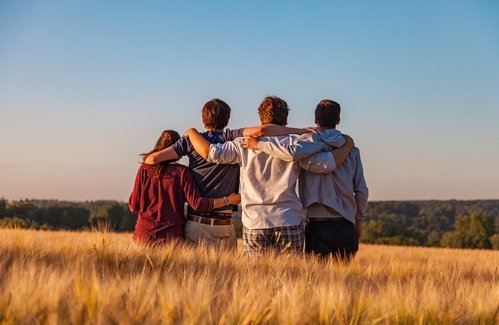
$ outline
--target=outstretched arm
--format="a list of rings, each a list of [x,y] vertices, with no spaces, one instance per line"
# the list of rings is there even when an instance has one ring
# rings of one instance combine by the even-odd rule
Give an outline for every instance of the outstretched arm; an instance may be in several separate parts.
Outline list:
[[[336,148],[332,151],[336,166],[340,166],[347,158],[354,146],[355,145],[353,140],[350,136],[343,134],[343,138],[344,137],[346,141],[344,145],[340,148]]]
[[[313,173],[321,173],[325,174],[330,173],[333,171],[345,161],[354,146],[353,140],[351,137],[344,135],[346,142],[342,147],[335,149],[331,152],[317,152],[311,155],[305,148],[311,145],[325,145],[321,142],[308,142],[298,141],[294,144],[288,145],[277,144],[270,141],[261,141],[257,138],[247,138],[244,142],[244,147],[248,149],[258,149],[276,158],[288,161],[299,160],[300,167]],[[298,159],[294,159],[297,157],[302,157]],[[307,156],[303,154],[307,152]]]
[[[248,127],[244,129],[243,134],[244,137],[259,136],[274,136],[292,134],[301,134],[311,132],[311,128],[298,128],[286,127],[281,125],[273,124],[267,124],[253,127]]]
[[[144,163],[154,165],[152,164],[157,164],[161,162],[171,160],[175,160],[179,158],[179,157],[175,151],[172,147],[170,147],[163,149],[163,150],[152,153],[145,158]]]
[[[208,157],[210,147],[210,143],[194,128],[191,128],[184,133],[184,137],[188,138],[193,146],[197,153],[203,157],[205,159],[209,158]]]
[[[325,152],[321,152],[317,153],[312,156],[303,159],[299,161],[299,166],[303,169],[308,171],[312,173],[321,174],[327,174],[331,173],[343,163],[349,155],[354,146],[354,143],[352,138],[348,136],[344,135],[346,142],[342,147],[334,149],[333,151]]]
[[[273,157],[286,161],[297,161],[325,149],[325,144],[321,142],[295,140],[291,143],[287,143],[268,141],[261,141],[256,137],[245,138],[243,146],[247,149],[259,150]]]
[[[187,170],[184,174],[182,180],[183,184],[182,188],[184,193],[184,196],[191,207],[197,211],[203,212],[222,207],[230,205],[238,205],[241,200],[240,194],[234,193],[222,198],[212,198],[202,197],[193,176],[191,171]]]
[[[220,164],[235,164],[240,162],[240,153],[236,144],[232,141],[228,141],[222,144],[210,144],[195,128],[191,128],[185,133],[184,137],[188,138],[196,151],[200,155],[205,159],[210,162]]]

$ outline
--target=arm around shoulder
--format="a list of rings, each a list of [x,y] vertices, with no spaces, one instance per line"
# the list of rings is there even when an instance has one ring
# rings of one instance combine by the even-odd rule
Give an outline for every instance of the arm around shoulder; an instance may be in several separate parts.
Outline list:
[[[266,124],[258,126],[245,128],[243,132],[243,136],[247,137],[254,136],[260,137],[261,136],[273,136],[293,134],[301,134],[306,133],[311,131],[306,128],[293,128],[275,124]]]
[[[343,135],[346,141],[344,145],[339,148],[333,150],[333,155],[336,165],[336,166],[340,166],[347,158],[354,147],[354,143],[353,139],[349,136],[347,135]]]
[[[206,158],[207,160],[210,147],[210,143],[194,128],[191,128],[186,132],[184,136],[189,139],[194,148],[198,154],[202,156],[205,160]]]
[[[175,160],[179,158],[179,157],[176,152],[172,147],[170,147],[163,149],[163,150],[152,153],[145,158],[144,163],[147,164],[152,165],[157,164],[161,162],[171,160]]]
[[[228,141],[224,143],[212,144],[209,148],[208,156],[206,160],[213,163],[222,164],[239,164],[241,161],[241,151],[243,138],[240,138],[233,141]]]
[[[310,156],[325,149],[326,145],[320,141],[310,141],[308,135],[303,135],[296,138],[291,138],[293,141],[275,141],[271,140],[261,141],[258,144],[257,149],[273,157],[286,161],[297,161]]]

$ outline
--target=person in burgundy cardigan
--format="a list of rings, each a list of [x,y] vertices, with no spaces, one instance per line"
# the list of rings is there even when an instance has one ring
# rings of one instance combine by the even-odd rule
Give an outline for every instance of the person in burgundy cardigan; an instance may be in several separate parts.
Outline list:
[[[233,193],[226,197],[220,198],[212,198],[202,197],[189,167],[176,163],[176,159],[153,165],[142,164],[138,170],[132,194],[129,199],[129,207],[132,212],[138,213],[138,218],[133,235],[134,242],[150,244],[165,243],[171,240],[183,240],[185,223],[184,204],[186,202],[197,211],[209,211],[213,209],[231,204],[236,205],[240,203],[240,195]],[[153,149],[148,153],[142,155],[144,160],[152,153],[167,148],[177,141],[180,137],[176,131],[168,130],[162,132]]]

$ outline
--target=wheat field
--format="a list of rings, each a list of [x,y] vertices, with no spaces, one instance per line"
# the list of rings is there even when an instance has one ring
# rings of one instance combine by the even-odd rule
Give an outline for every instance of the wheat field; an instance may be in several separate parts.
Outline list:
[[[498,322],[499,286],[499,251],[418,248],[363,245],[354,261],[349,264],[332,261],[324,263],[312,257],[288,256],[264,256],[258,259],[247,259],[238,252],[229,252],[203,247],[198,248],[176,245],[154,248],[130,245],[130,234],[98,232],[50,232],[14,229],[2,229],[0,233],[0,324],[7,324],[313,324],[395,324],[464,323],[493,324]]]

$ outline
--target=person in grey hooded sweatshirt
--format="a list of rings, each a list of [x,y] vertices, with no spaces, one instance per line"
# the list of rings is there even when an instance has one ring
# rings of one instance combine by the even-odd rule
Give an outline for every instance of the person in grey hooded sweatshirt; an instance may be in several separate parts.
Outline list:
[[[299,191],[302,204],[305,209],[308,222],[305,231],[305,252],[314,253],[324,257],[332,255],[338,258],[349,260],[356,254],[361,233],[361,224],[367,209],[368,189],[365,181],[359,148],[354,147],[346,159],[340,166],[336,165],[331,151],[335,148],[340,147],[344,144],[345,140],[340,131],[336,130],[336,126],[340,121],[341,106],[336,102],[331,100],[322,100],[317,106],[315,111],[316,133],[308,133],[299,137],[300,141],[321,142],[328,144],[328,151],[319,160],[314,157],[309,157],[299,160],[298,164],[302,169],[299,179]],[[254,138],[246,138],[245,147],[249,149],[257,149],[274,157],[286,160],[294,160],[298,157],[296,153],[296,146],[288,146]]]

